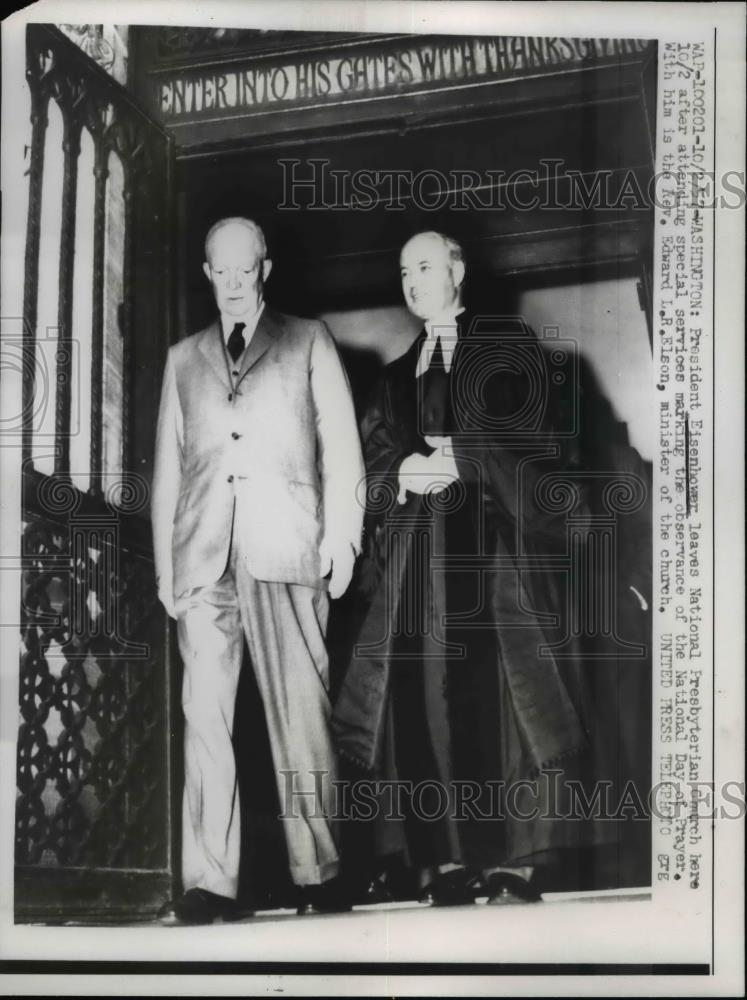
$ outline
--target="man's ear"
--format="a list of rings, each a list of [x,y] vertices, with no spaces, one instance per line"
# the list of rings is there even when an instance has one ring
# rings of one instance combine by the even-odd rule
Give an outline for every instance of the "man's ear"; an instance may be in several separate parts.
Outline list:
[[[460,288],[464,282],[465,274],[465,265],[463,261],[455,261],[452,266],[452,272],[454,283],[456,288]]]
[[[263,262],[263,282],[266,282],[272,269],[272,260],[266,257]]]
[[[209,282],[211,279],[211,271],[209,263],[206,260],[203,264],[203,271]]]

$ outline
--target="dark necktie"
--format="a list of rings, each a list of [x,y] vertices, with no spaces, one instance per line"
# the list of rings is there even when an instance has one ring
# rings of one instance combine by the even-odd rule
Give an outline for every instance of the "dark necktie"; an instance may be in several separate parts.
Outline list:
[[[236,362],[244,351],[245,345],[243,334],[245,323],[237,322],[234,326],[227,343],[227,348],[233,362]]]
[[[440,336],[437,340],[436,345],[433,351],[428,371],[446,373],[445,364]]]
[[[431,357],[430,365],[420,380],[421,402],[421,424],[423,435],[442,435],[451,433],[450,377],[446,371],[440,337]]]

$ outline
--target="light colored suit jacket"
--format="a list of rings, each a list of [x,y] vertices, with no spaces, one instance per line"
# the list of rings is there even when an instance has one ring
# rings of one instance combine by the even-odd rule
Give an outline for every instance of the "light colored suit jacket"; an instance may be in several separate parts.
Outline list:
[[[215,582],[225,571],[233,532],[251,574],[259,580],[302,584],[321,588],[319,546],[322,534],[334,541],[349,542],[359,552],[363,513],[356,490],[365,475],[350,388],[331,335],[324,323],[282,315],[265,306],[242,363],[238,380],[232,380],[219,321],[170,348],[166,362],[158,422],[152,504],[155,561],[160,593],[176,598],[194,588]]]

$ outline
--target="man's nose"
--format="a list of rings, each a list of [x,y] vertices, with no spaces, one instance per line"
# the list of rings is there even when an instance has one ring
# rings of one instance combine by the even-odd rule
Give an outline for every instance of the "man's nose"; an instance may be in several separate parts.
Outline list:
[[[241,277],[238,271],[232,271],[234,272],[229,272],[228,281],[229,288],[234,289],[238,289],[241,285]]]

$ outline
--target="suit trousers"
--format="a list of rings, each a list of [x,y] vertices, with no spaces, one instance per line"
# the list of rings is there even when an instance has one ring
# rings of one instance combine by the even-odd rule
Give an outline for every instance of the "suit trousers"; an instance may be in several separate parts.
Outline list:
[[[328,660],[325,638],[329,604],[326,591],[301,585],[259,581],[250,574],[234,544],[227,567],[218,582],[187,592],[176,600],[178,642],[184,666],[182,701],[185,719],[185,782],[182,816],[182,875],[184,891],[196,886],[233,899],[237,896],[241,832],[237,777],[232,740],[235,704],[245,636],[264,706],[292,880],[298,885],[320,884],[338,873],[339,863],[331,799],[336,766],[329,730]]]

